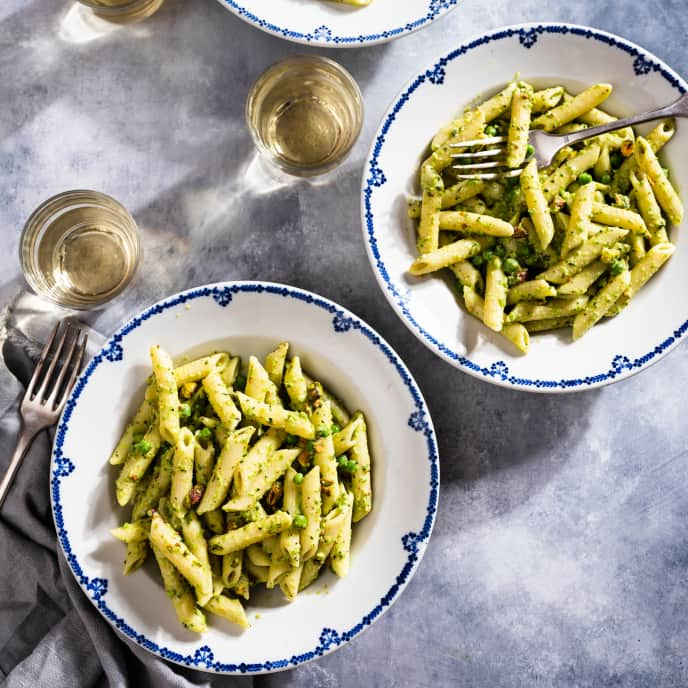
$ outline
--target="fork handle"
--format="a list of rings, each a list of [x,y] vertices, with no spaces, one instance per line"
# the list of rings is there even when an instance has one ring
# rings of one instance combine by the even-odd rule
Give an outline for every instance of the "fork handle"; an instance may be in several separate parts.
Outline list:
[[[8,467],[0,483],[0,510],[7,494],[20,465],[27,452],[27,451],[38,431],[27,427],[22,422],[22,426],[18,441]]]
[[[566,135],[564,145],[568,145],[613,131],[621,129],[654,120],[672,117],[688,117],[688,92],[673,103],[667,106],[621,119],[601,125],[596,126]]]

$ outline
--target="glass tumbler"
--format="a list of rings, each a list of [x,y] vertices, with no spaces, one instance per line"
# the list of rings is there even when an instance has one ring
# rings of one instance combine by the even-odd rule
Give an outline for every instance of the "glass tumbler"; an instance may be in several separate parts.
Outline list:
[[[27,281],[35,292],[58,304],[71,308],[84,310],[102,305],[122,292],[130,282],[140,262],[141,252],[138,229],[132,217],[120,203],[106,194],[85,190],[75,190],[61,193],[45,201],[32,213],[22,232],[19,249],[21,266]]]
[[[121,22],[130,22],[142,20],[150,16],[158,10],[165,0],[79,0],[79,2],[89,8],[97,15],[110,21]]]
[[[261,153],[285,172],[300,176],[311,176],[329,171],[342,162],[358,138],[363,123],[363,109],[361,92],[353,78],[344,68],[330,59],[316,56],[295,56],[276,63],[265,71],[257,80],[250,91],[246,106],[246,119],[256,146]]]

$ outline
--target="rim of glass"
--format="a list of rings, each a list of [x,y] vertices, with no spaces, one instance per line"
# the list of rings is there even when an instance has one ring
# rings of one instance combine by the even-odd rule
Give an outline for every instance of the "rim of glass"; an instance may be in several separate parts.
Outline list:
[[[245,120],[254,144],[260,153],[273,164],[285,172],[295,176],[308,177],[320,175],[332,170],[342,163],[350,153],[360,136],[362,129],[365,115],[363,95],[358,84],[350,72],[340,64],[330,58],[319,55],[296,54],[282,59],[272,64],[260,73],[251,86],[245,104]],[[257,95],[274,73],[289,63],[298,64],[324,64],[331,68],[345,83],[349,87],[352,94],[357,115],[349,142],[343,150],[333,159],[322,165],[314,167],[304,167],[283,162],[267,148],[252,123],[250,111]]]
[[[50,197],[39,204],[30,214],[21,231],[18,248],[20,264],[24,278],[35,293],[60,307],[85,311],[100,307],[116,298],[129,286],[140,265],[142,258],[142,250],[138,225],[126,207],[115,198],[103,192],[86,189],[75,189],[61,192]],[[33,250],[27,250],[27,237],[32,231],[38,233],[41,227],[47,223],[57,210],[64,211],[67,207],[59,207],[64,199],[72,199],[75,205],[80,201],[89,201],[93,204],[94,199],[122,216],[130,228],[133,248],[133,259],[132,268],[126,278],[104,298],[87,304],[66,303],[58,298],[37,281],[27,268],[29,264],[34,262]]]
[[[115,17],[136,12],[140,10],[145,10],[155,5],[160,6],[165,0],[130,0],[128,3],[114,6],[101,4],[96,0],[77,0],[82,4],[102,16]]]

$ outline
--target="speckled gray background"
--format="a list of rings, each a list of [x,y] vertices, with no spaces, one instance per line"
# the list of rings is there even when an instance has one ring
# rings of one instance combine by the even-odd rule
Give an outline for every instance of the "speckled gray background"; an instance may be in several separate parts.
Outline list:
[[[268,65],[286,54],[313,51],[261,33],[238,20],[213,0],[168,0],[154,19],[87,41],[65,17],[69,4],[59,0],[2,0],[0,8],[0,220],[5,241],[0,257],[0,299],[5,304],[21,284],[16,253],[20,228],[33,207],[51,194],[73,187],[99,188],[119,198],[134,214],[142,230],[146,261],[134,288],[108,311],[92,316],[97,328],[108,332],[131,313],[172,292],[207,281],[248,278],[272,279],[314,290],[350,308],[382,333],[408,364],[426,395],[440,440],[442,476],[440,507],[433,538],[416,576],[394,608],[361,637],[324,660],[255,682],[265,686],[336,687],[470,686],[479,688],[687,686],[688,680],[688,455],[685,448],[688,365],[685,344],[643,374],[599,391],[556,397],[509,392],[470,378],[438,360],[411,335],[388,307],[368,265],[359,225],[359,184],[363,160],[382,113],[407,77],[469,36],[509,23],[542,20],[574,21],[616,32],[647,47],[681,73],[688,74],[688,7],[685,0],[463,1],[458,9],[425,31],[384,46],[327,52],[351,70],[363,90],[366,106],[364,133],[349,160],[325,185],[272,183],[257,171],[242,112],[249,83]]]

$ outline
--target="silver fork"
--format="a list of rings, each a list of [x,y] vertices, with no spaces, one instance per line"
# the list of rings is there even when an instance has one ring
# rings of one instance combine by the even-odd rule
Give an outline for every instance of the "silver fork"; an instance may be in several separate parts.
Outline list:
[[[81,329],[73,327],[68,321],[53,349],[53,345],[63,321],[59,321],[53,330],[41,353],[35,370],[24,395],[20,408],[21,420],[21,428],[19,438],[8,468],[0,483],[0,508],[1,508],[18,469],[27,451],[38,432],[56,423],[61,413],[81,367],[87,341],[87,335],[83,336],[80,342]],[[76,331],[61,362],[60,358],[70,333],[74,328]]]
[[[583,140],[645,122],[672,117],[688,117],[688,92],[671,105],[579,131],[566,134],[552,134],[539,130],[530,130],[527,142],[535,151],[526,158],[526,163],[517,168],[508,168],[505,163],[507,136],[496,136],[450,144],[451,148],[459,149],[480,146],[497,146],[473,151],[453,153],[451,157],[458,161],[452,168],[460,173],[455,175],[459,179],[492,179],[519,176],[526,164],[534,157],[539,169],[549,166],[557,153],[563,148]]]

